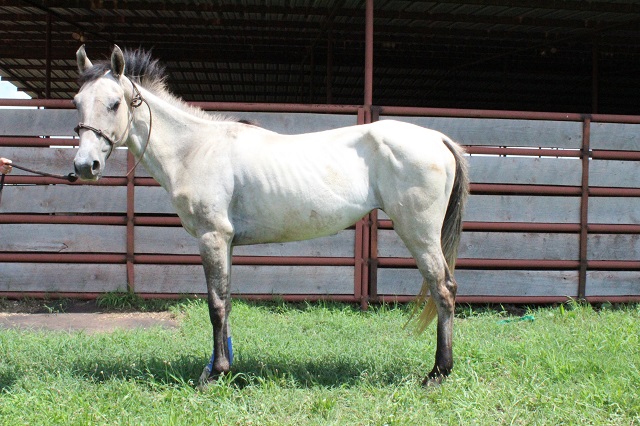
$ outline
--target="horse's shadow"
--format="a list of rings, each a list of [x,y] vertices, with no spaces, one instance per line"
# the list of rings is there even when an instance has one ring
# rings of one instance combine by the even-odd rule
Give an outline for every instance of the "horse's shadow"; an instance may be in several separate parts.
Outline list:
[[[2,394],[5,390],[9,390],[18,380],[18,378],[17,374],[9,372],[0,372],[0,394]]]
[[[300,362],[279,361],[275,359],[245,356],[235,360],[230,373],[221,381],[238,388],[272,382],[291,387],[307,388],[316,386],[329,387],[351,387],[364,380],[373,385],[380,386],[401,382],[404,377],[397,371],[372,369],[370,365],[356,361],[345,361],[337,360],[328,362],[324,360]],[[151,385],[181,385],[196,386],[206,360],[191,356],[183,356],[177,359],[171,360],[156,358],[139,359],[135,362],[127,362],[108,360],[95,360],[77,363],[72,367],[75,374],[85,380],[97,383],[115,379],[130,380]]]

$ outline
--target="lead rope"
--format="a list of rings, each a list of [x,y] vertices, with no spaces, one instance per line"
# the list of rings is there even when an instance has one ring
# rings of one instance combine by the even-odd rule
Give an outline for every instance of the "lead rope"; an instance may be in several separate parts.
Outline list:
[[[65,180],[71,183],[77,181],[78,177],[74,173],[70,173],[67,175],[63,175],[53,174],[41,171],[28,168],[17,164],[13,162],[11,164],[12,167],[34,174],[46,177],[49,177],[57,179]],[[0,206],[1,204],[2,194],[5,184],[5,174],[2,174],[0,180]]]

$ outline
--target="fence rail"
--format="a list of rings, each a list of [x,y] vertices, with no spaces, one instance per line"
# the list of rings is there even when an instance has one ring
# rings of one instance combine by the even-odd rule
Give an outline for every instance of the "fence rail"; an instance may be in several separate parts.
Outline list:
[[[517,302],[530,303],[564,301],[569,297],[598,301],[640,301],[640,117],[495,111],[316,105],[267,105],[224,103],[197,103],[199,107],[248,119],[280,133],[304,133],[377,120],[398,119],[441,131],[468,148],[473,191],[467,208],[456,274],[459,285],[459,300],[470,302]],[[107,176],[96,184],[63,184],[54,179],[31,176],[18,170],[7,176],[0,217],[0,296],[18,297],[51,294],[90,298],[106,291],[132,290],[146,297],[173,297],[183,294],[204,294],[205,288],[196,242],[182,229],[166,194],[141,167],[131,178],[124,177],[134,161],[126,150],[116,150],[107,166]],[[354,226],[332,237],[311,241],[235,248],[234,253],[233,294],[247,298],[326,299],[366,303],[379,300],[410,300],[419,289],[421,279],[413,261],[393,230],[391,221],[381,212],[373,212]],[[0,100],[0,122],[0,154],[24,165],[63,174],[69,173],[77,142],[72,131],[77,119],[69,100]]]

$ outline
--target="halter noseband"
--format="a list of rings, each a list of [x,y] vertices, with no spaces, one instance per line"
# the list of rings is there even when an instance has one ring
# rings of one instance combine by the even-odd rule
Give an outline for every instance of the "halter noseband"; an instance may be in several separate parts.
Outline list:
[[[80,129],[90,130],[100,137],[107,141],[110,147],[109,153],[108,153],[106,158],[108,159],[112,153],[115,146],[121,143],[130,130],[133,120],[133,115],[132,108],[137,108],[143,103],[147,104],[150,116],[150,124],[146,142],[140,158],[126,176],[128,176],[138,165],[145,153],[150,139],[152,120],[151,109],[146,101],[142,96],[139,90],[133,81],[127,75],[126,77],[131,82],[133,89],[133,94],[132,99],[129,104],[129,120],[126,128],[120,137],[115,141],[110,138],[103,130],[94,127],[81,122],[74,128],[75,133],[79,134]]]
[[[86,129],[91,131],[107,141],[110,147],[110,150],[107,158],[110,156],[116,144],[120,143],[127,132],[130,126],[132,120],[130,119],[127,127],[121,136],[118,140],[114,142],[106,133],[101,130],[91,126],[85,124],[81,122],[74,128],[74,132],[79,135],[80,129]]]

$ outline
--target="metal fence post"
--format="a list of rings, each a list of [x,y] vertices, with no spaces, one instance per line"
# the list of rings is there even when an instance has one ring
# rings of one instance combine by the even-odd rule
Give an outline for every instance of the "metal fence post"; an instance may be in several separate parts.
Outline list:
[[[588,257],[588,215],[589,193],[589,180],[590,150],[590,132],[591,118],[588,116],[583,119],[582,140],[581,154],[582,168],[581,191],[580,224],[579,253],[578,300],[586,300],[586,288]]]
[[[126,238],[126,265],[127,287],[128,292],[133,293],[135,292],[135,269],[134,265],[135,251],[135,229],[134,225],[135,213],[135,172],[131,172],[127,177],[127,207]],[[130,150],[128,150],[127,157],[127,170],[132,170],[135,166],[136,161],[134,156]]]

